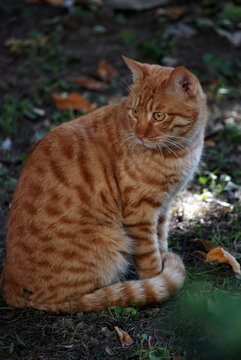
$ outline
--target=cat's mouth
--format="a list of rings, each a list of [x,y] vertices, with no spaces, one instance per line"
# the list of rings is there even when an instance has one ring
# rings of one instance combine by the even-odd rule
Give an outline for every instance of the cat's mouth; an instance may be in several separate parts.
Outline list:
[[[149,148],[159,148],[161,146],[162,140],[162,139],[156,137],[154,138],[145,138],[145,137],[141,139],[140,140],[137,136],[136,139],[136,140],[138,144],[143,145]]]
[[[176,153],[176,151],[184,149],[185,146],[175,139],[167,137],[166,138],[154,137],[147,138],[143,137],[144,138],[140,139],[136,137],[136,140],[138,144],[145,146],[148,148],[157,149],[161,152],[164,150],[166,150],[171,153],[178,157]],[[189,141],[188,139],[185,140]]]

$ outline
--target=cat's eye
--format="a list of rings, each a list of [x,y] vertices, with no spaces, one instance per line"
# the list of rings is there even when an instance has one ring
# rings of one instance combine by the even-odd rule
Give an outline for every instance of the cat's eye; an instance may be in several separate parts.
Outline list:
[[[155,120],[157,121],[161,121],[165,119],[166,117],[166,113],[160,112],[155,112],[153,115]]]
[[[139,114],[138,110],[134,108],[132,110],[132,115],[136,118],[138,118]]]

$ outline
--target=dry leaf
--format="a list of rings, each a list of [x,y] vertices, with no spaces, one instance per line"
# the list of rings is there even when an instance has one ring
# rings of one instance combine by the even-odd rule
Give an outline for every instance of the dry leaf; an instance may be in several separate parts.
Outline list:
[[[6,45],[10,47],[12,52],[21,53],[23,47],[38,47],[42,46],[48,41],[48,37],[46,36],[44,36],[39,39],[23,39],[11,38],[6,41]]]
[[[174,355],[173,360],[184,360],[183,357],[176,355]]]
[[[72,78],[67,78],[68,81],[71,81],[76,83],[81,86],[81,87],[86,88],[90,90],[102,91],[106,90],[106,85],[103,83],[99,81],[97,81],[91,78],[82,76],[84,77]]]
[[[101,60],[98,65],[97,71],[96,71],[99,77],[104,81],[109,81],[116,77],[117,75],[117,73],[115,69],[111,66],[107,64],[105,60]]]
[[[206,260],[207,255],[208,254],[203,251],[199,250],[195,250],[194,252],[193,250],[193,254],[199,254],[202,255]]]
[[[32,3],[43,4],[47,3],[53,6],[59,6],[63,5],[66,0],[26,0],[27,3]]]
[[[53,93],[52,96],[55,102],[56,107],[61,110],[66,109],[71,109],[80,110],[84,112],[95,109],[96,108],[96,104],[91,103],[81,96],[80,94],[76,93],[71,93],[66,96],[67,95],[62,95]]]
[[[206,147],[212,147],[216,146],[216,145],[215,141],[214,141],[210,139],[209,139],[207,140],[206,140],[204,144],[205,144]]]
[[[197,244],[202,246],[202,247],[205,251],[209,251],[215,247],[215,243],[214,245],[211,241],[206,240],[196,239],[193,241]]]
[[[227,263],[231,265],[234,272],[235,273],[239,275],[241,275],[240,266],[239,264],[233,256],[226,251],[221,247],[216,247],[208,253],[206,258],[206,262],[209,262],[216,261],[220,263]]]
[[[211,84],[215,84],[216,85],[217,84],[221,84],[221,80],[217,78],[209,78],[207,81],[207,83]]]
[[[114,329],[117,333],[119,337],[120,341],[123,347],[124,346],[128,346],[134,343],[134,341],[127,332],[123,330],[117,326],[115,326]]]
[[[166,8],[163,8],[157,9],[156,14],[157,17],[161,17],[163,16],[170,17],[174,19],[178,19],[180,17],[184,14],[184,8],[180,7],[170,7]]]
[[[58,6],[62,5],[65,1],[66,0],[46,0],[46,2],[53,6]]]

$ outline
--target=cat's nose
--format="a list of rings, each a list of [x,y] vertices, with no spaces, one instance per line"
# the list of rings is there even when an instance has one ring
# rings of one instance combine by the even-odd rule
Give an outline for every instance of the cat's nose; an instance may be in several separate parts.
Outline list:
[[[145,136],[145,129],[139,125],[138,125],[136,129],[136,135],[139,140],[143,140]]]

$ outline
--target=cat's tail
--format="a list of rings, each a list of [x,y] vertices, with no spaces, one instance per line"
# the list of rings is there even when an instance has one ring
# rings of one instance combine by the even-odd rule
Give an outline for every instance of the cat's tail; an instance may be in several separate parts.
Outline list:
[[[128,306],[133,303],[143,305],[157,303],[164,301],[170,296],[178,291],[184,283],[185,277],[185,267],[180,257],[173,253],[167,253],[164,262],[163,272],[159,275],[155,277],[147,279],[129,281],[121,283],[118,283],[96,290],[89,294],[83,295],[81,298],[58,304],[38,304],[28,301],[28,306],[48,311],[58,311],[70,313],[74,313],[92,311],[101,311],[109,307],[118,306]]]

